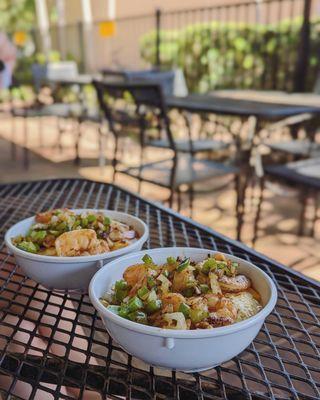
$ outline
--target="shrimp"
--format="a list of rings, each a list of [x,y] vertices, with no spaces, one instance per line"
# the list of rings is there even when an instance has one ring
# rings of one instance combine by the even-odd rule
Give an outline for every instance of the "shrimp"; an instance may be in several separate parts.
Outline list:
[[[222,326],[229,325],[235,322],[237,318],[237,313],[238,313],[237,309],[233,303],[230,299],[222,298],[218,304],[217,303],[216,311],[210,313],[209,316],[208,320],[209,324],[213,326],[214,327],[218,327]]]
[[[59,210],[60,211],[65,214],[74,214],[68,209],[54,209],[48,211],[36,214],[35,221],[38,223],[49,224],[51,221],[52,216],[56,214]]]
[[[251,285],[251,283],[250,279],[243,275],[238,275],[233,277],[229,277],[225,275],[224,275],[219,278],[219,283],[220,287],[223,292],[230,292],[235,293],[247,290]]]
[[[57,238],[55,242],[56,251],[58,256],[70,256],[91,255],[103,253],[109,251],[109,247],[105,241],[97,239],[97,236],[95,231],[91,229],[81,229],[63,233]]]
[[[207,301],[209,311],[215,311],[218,304],[220,300],[220,297],[218,295],[210,293],[209,293],[204,296]]]
[[[186,300],[183,295],[182,295],[178,293],[167,293],[161,296],[163,297],[161,298],[163,307],[163,311],[164,313],[171,312],[176,312],[180,309],[179,308],[182,303],[186,302]]]
[[[143,284],[147,279],[147,268],[145,264],[137,264],[132,266],[131,266],[126,269],[123,275],[124,279],[132,288],[129,294],[130,296],[135,294],[139,287],[143,285]]]
[[[174,274],[172,287],[172,291],[176,292],[180,292],[189,287],[195,282],[195,279],[193,271],[191,268],[187,268],[180,272],[176,271]]]

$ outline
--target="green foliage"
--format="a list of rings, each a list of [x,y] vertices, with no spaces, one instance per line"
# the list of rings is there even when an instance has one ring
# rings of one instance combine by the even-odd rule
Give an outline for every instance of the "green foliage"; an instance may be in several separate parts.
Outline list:
[[[7,32],[11,32],[15,30],[19,30],[30,29],[34,27],[35,19],[35,0],[0,0],[0,29]]]
[[[160,57],[161,65],[168,68],[179,67],[183,69],[190,91],[205,92],[211,89],[222,88],[242,88],[292,90],[299,43],[302,18],[297,18],[293,20],[284,20],[277,24],[263,25],[240,23],[220,23],[215,21],[190,25],[180,30],[161,30],[160,35]],[[312,90],[315,83],[317,72],[319,66],[318,51],[320,44],[320,19],[311,20],[311,47],[309,63],[309,71],[307,79],[307,89]],[[156,33],[153,31],[148,33],[141,38],[140,43],[141,54],[144,60],[155,65],[156,55]]]

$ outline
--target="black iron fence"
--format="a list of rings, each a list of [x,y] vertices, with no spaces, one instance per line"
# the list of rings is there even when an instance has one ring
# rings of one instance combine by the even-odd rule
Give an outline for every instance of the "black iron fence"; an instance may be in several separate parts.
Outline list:
[[[158,10],[153,14],[116,19],[110,32],[103,32],[104,21],[98,21],[89,27],[80,23],[63,27],[53,27],[50,32],[52,48],[60,52],[63,58],[74,58],[83,69],[98,70],[104,67],[144,68],[153,65],[164,68],[181,68],[184,72],[190,91],[205,91],[217,88],[241,88],[295,91],[312,91],[316,83],[320,62],[320,4],[315,0],[256,0],[224,5],[166,12]],[[36,47],[40,49],[41,38],[38,33],[34,32]]]

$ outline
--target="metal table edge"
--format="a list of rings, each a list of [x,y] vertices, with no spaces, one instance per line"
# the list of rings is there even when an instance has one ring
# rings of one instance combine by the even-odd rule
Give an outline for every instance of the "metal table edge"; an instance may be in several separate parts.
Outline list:
[[[140,200],[171,215],[172,216],[181,220],[211,235],[213,235],[231,245],[234,245],[253,256],[262,259],[265,263],[270,263],[289,274],[306,281],[320,290],[320,283],[314,279],[307,276],[302,273],[291,268],[253,249],[241,242],[230,238],[200,223],[195,221],[188,217],[184,216],[165,206],[160,203],[145,198],[137,193],[128,190],[120,185],[96,180],[92,180],[80,177],[79,179],[74,177],[68,178],[62,178],[38,179],[33,180],[4,183],[0,183],[0,188],[4,186],[42,182],[53,182],[76,181],[88,182],[108,185]]]

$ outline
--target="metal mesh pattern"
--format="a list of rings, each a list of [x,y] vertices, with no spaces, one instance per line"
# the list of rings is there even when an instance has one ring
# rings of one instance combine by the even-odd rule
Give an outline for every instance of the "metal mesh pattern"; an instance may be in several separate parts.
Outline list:
[[[237,357],[219,367],[203,373],[189,374],[153,368],[126,354],[107,335],[87,295],[57,293],[48,291],[23,275],[15,265],[12,257],[7,254],[3,244],[0,253],[0,370],[2,375],[0,394],[6,399],[42,399],[45,393],[52,399],[83,399],[88,391],[98,393],[102,399],[222,399],[320,399],[320,371],[319,286],[293,273],[232,241],[188,221],[175,214],[111,185],[80,180],[54,180],[49,181],[0,186],[0,223],[2,235],[14,223],[39,211],[54,207],[105,208],[128,212],[142,218],[150,226],[150,237],[147,247],[178,246],[191,246],[217,249],[250,260],[267,272],[277,284],[279,297],[276,309],[269,317],[254,342]],[[71,388],[66,392],[64,386]]]

